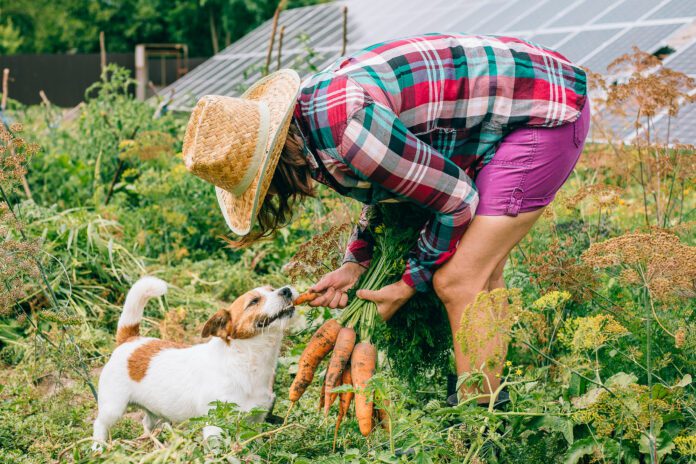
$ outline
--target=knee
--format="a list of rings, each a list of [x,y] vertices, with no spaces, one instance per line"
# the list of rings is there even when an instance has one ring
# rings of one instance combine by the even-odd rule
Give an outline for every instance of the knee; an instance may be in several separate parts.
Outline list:
[[[442,270],[435,273],[433,279],[433,289],[440,299],[449,310],[450,303],[467,302],[471,302],[479,292],[487,289],[488,280],[480,276],[476,276],[474,272],[458,272],[455,274]]]
[[[489,279],[489,283],[488,285],[489,289],[501,288],[505,287],[505,283],[503,275],[503,267],[499,268],[496,268]]]

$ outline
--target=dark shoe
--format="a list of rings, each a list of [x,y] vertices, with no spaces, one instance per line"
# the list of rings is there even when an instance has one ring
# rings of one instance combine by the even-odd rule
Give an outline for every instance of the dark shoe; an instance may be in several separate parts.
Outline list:
[[[284,422],[284,418],[276,415],[274,414],[268,414],[266,417],[265,422],[270,423],[268,424],[278,425],[283,423]]]
[[[507,389],[503,389],[498,395],[494,404],[493,408],[496,410],[500,410],[504,408],[510,401],[510,397]],[[459,404],[456,392],[448,396],[446,402],[448,406],[453,407],[457,406]],[[487,408],[489,403],[484,403],[482,404],[478,404],[478,406]]]
[[[447,377],[447,394],[448,400],[451,395],[456,394],[456,387],[458,379],[457,375],[453,374],[448,374]]]

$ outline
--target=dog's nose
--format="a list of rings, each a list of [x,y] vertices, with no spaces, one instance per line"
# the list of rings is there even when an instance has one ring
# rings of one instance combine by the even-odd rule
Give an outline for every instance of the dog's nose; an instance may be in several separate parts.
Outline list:
[[[284,287],[280,289],[279,288],[278,292],[280,296],[290,299],[292,296],[292,290],[288,287]]]

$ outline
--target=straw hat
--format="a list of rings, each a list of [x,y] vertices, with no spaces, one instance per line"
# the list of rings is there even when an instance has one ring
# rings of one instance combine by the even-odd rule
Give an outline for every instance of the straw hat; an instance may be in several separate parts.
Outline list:
[[[228,226],[237,235],[247,235],[267,192],[285,142],[300,86],[300,78],[294,70],[284,69],[271,74],[252,85],[240,98],[212,95],[203,96],[194,108],[187,126],[183,146],[183,154],[186,167],[193,174],[215,185],[218,201]]]

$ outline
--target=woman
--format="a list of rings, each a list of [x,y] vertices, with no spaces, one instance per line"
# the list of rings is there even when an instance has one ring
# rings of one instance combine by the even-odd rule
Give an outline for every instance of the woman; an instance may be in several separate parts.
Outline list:
[[[433,34],[378,44],[344,58],[300,84],[295,72],[282,70],[254,85],[239,100],[227,97],[203,97],[192,114],[183,150],[187,168],[216,185],[222,211],[230,228],[239,235],[247,235],[256,216],[259,229],[245,239],[248,243],[287,224],[296,199],[312,194],[312,181],[318,181],[367,205],[347,249],[344,264],[321,279],[312,289],[323,294],[311,303],[336,308],[347,304],[347,293],[369,264],[372,245],[366,231],[369,206],[382,201],[411,201],[432,212],[407,260],[407,268],[401,280],[377,291],[359,290],[358,297],[374,301],[386,321],[417,292],[433,288],[446,306],[453,334],[458,330],[464,309],[480,291],[504,287],[503,270],[509,252],[528,232],[570,174],[582,150],[589,126],[585,73],[558,53],[516,38]],[[480,368],[491,353],[505,351],[497,338],[483,342],[480,351],[465,356],[455,343],[455,359],[458,374]],[[473,333],[485,334],[490,320],[483,314],[471,316]],[[494,389],[502,366],[485,370]]]

